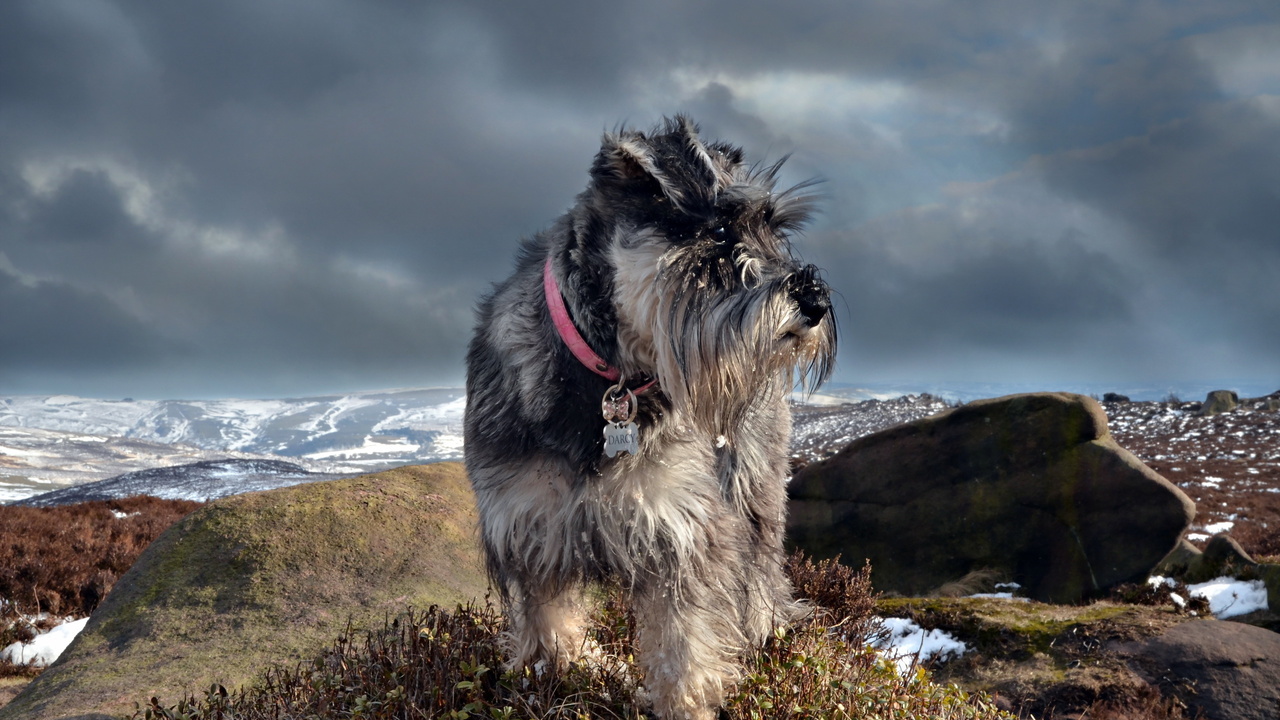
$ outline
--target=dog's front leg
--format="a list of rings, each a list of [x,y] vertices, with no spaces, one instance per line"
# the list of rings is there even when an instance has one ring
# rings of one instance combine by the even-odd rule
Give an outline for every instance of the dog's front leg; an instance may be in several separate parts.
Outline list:
[[[512,668],[528,666],[538,670],[539,666],[563,668],[580,657],[583,649],[583,625],[580,593],[575,589],[565,589],[549,583],[538,587],[518,589],[509,613],[512,622],[509,653]]]
[[[639,630],[637,640],[638,656],[645,673],[645,684],[657,715],[664,720],[711,720],[722,703],[726,688],[741,677],[737,659],[744,646],[737,604],[728,589],[737,584],[722,575],[734,573],[734,563],[708,564],[717,570],[681,568],[674,573],[679,577],[669,577],[637,592],[634,600]]]

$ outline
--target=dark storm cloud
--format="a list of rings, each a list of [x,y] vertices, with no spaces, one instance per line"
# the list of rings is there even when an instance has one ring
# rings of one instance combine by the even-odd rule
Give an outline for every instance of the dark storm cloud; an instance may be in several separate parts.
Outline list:
[[[1145,271],[1164,276],[1183,289],[1182,295],[1215,311],[1203,318],[1185,318],[1203,340],[1238,342],[1242,351],[1269,357],[1280,355],[1280,334],[1267,329],[1280,327],[1280,294],[1275,290],[1280,268],[1280,101],[1274,97],[1217,103],[1140,136],[1043,160],[1035,165],[1051,188],[1103,210],[1130,227],[1129,240],[1145,252]]]
[[[0,357],[0,386],[53,392],[71,380],[116,395],[185,392],[270,394],[458,381],[474,297],[507,272],[517,239],[547,226],[582,188],[602,131],[624,122],[646,128],[663,114],[689,110],[709,135],[742,144],[755,161],[791,154],[783,181],[822,178],[823,212],[799,250],[825,267],[848,307],[841,380],[873,379],[905,366],[918,374],[981,375],[996,364],[1054,376],[1070,365],[1097,376],[1210,372],[1235,355],[1248,371],[1280,341],[1257,329],[1280,320],[1275,278],[1277,108],[1270,38],[1277,12],[1261,0],[1217,2],[983,3],[676,3],[321,2],[236,0],[218,3],[19,0],[0,4],[0,269],[5,333],[31,333],[20,364],[14,350]],[[66,355],[79,334],[104,347],[102,364]],[[145,360],[152,370],[127,376],[118,368]],[[1151,355],[1180,359],[1164,368]]]
[[[1015,206],[1026,197],[1009,188],[984,188],[985,202],[975,207],[971,196],[923,208],[914,208],[870,222],[851,232],[820,233],[811,240],[846,308],[849,340],[842,363],[865,372],[885,368],[884,379],[907,380],[893,371],[916,373],[932,365],[949,378],[971,373],[974,363],[986,365],[988,375],[1003,376],[1017,365],[1058,366],[1095,354],[1101,346],[1130,351],[1124,340],[1144,341],[1133,300],[1144,282],[1129,269],[1092,246],[1087,229],[1070,227],[1055,239],[1037,236],[1053,225],[1019,217]]]
[[[77,169],[65,180],[48,199],[33,199],[29,221],[33,235],[44,242],[105,243],[118,241],[140,234],[140,230],[123,209],[119,194],[104,171]]]
[[[1235,264],[1276,253],[1276,228],[1280,226],[1280,98],[1271,97],[1215,104],[1153,128],[1145,133],[1095,147],[1042,159],[1034,165],[1052,187],[1126,220],[1139,231],[1132,237],[1160,255],[1209,262],[1219,258]]]
[[[182,353],[182,348],[156,334],[104,297],[62,283],[25,280],[9,273],[0,265],[0,360],[1,378],[10,373],[37,372],[92,372],[100,369],[159,365],[169,356]]]

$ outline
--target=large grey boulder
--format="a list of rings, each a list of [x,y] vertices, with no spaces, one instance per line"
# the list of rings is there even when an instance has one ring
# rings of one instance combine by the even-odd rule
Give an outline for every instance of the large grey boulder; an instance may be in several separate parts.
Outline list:
[[[1175,625],[1156,637],[1140,641],[1116,644],[1110,648],[1122,656],[1138,675],[1167,694],[1174,695],[1193,710],[1212,720],[1274,720],[1280,716],[1280,634],[1246,624],[1213,620],[1199,620]]]
[[[1186,495],[1111,440],[1102,406],[1087,396],[1062,393],[1037,393],[983,400],[859,439],[830,459],[814,463],[797,473],[790,485],[789,542],[817,557],[841,556],[853,566],[870,558],[877,590],[912,595],[923,594],[978,570],[993,570],[1021,584],[1026,594],[1041,601],[1068,603],[1095,596],[1120,583],[1139,581],[1174,548],[1194,515],[1194,504]]]
[[[463,467],[455,462],[403,468],[360,477],[239,495],[212,502],[181,520],[159,537],[120,579],[79,636],[55,662],[0,711],[0,720],[35,720],[127,714],[154,695],[171,705],[188,692],[201,694],[216,682],[234,690],[271,664],[289,665],[313,656],[336,639],[350,621],[357,627],[380,627],[385,618],[409,606],[451,605],[474,600],[488,588],[476,536],[474,499]]]

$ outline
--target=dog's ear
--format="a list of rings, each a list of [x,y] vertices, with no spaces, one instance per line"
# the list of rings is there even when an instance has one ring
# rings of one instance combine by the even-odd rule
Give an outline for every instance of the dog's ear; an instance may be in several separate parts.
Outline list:
[[[620,186],[633,193],[637,189],[666,197],[675,206],[689,212],[701,210],[700,206],[713,204],[716,196],[730,179],[727,165],[741,162],[741,152],[731,148],[732,152],[726,153],[717,144],[708,149],[698,137],[698,127],[686,116],[676,116],[649,135],[634,130],[604,135],[601,149],[592,168],[592,174],[597,183]],[[720,161],[713,159],[713,153]]]
[[[678,205],[685,194],[660,166],[657,155],[650,140],[641,132],[625,131],[617,134],[605,134],[601,148],[594,162],[591,173],[597,183],[622,186],[631,191],[639,190],[651,192],[656,195],[663,195]]]

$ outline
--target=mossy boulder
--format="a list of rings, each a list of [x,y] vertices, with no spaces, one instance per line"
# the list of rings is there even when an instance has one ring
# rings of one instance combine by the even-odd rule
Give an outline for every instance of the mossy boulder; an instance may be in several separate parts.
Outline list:
[[[160,536],[121,579],[65,653],[0,712],[1,719],[65,718],[94,713],[126,714],[153,695],[168,698],[205,690],[215,682],[234,689],[269,664],[294,662],[316,655],[348,626],[375,626],[406,606],[452,605],[482,596],[488,587],[476,538],[474,501],[463,467],[455,462],[394,469],[376,474],[229,497],[200,508]]]
[[[1239,398],[1236,392],[1228,390],[1216,390],[1208,393],[1198,413],[1203,416],[1210,416],[1232,411],[1239,405]]]
[[[792,544],[819,559],[839,555],[854,566],[869,558],[877,591],[920,596],[975,572],[992,572],[1019,583],[1030,598],[1066,604],[1101,595],[1118,584],[1141,581],[1175,546],[1194,515],[1194,505],[1186,495],[1111,440],[1102,406],[1087,396],[1063,393],[1035,393],[979,401],[856,440],[831,459],[811,464],[797,473],[790,484],[788,535]]]

